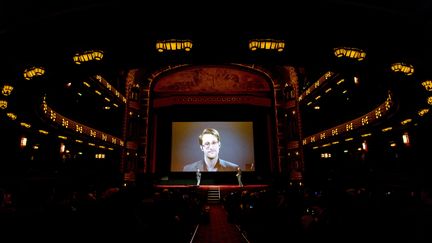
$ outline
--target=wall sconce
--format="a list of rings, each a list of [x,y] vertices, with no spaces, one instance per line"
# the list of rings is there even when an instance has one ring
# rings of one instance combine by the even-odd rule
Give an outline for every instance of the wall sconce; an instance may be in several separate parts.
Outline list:
[[[407,146],[408,146],[410,145],[410,141],[408,132],[405,132],[402,136],[403,143]]]
[[[368,150],[368,145],[366,140],[362,142],[362,150],[367,152]]]
[[[12,92],[14,88],[12,87],[14,86],[8,85],[4,85],[2,89],[2,94],[5,96],[9,96]]]
[[[20,142],[20,147],[23,148],[27,145],[27,138],[25,137],[21,137]]]
[[[5,109],[7,108],[8,104],[8,102],[4,100],[0,100],[0,108],[4,110]]]
[[[188,52],[192,49],[193,44],[192,41],[188,40],[181,40],[172,39],[168,40],[158,41],[156,43],[156,48],[158,52],[163,52],[167,50],[169,51],[178,50],[184,50]]]
[[[345,47],[337,47],[339,48],[334,48],[334,53],[336,57],[340,58],[344,57],[357,60],[357,61],[361,61],[365,59],[366,55],[366,52],[362,50],[357,48]]]
[[[60,145],[60,153],[64,153],[65,151],[65,144],[61,142]]]
[[[25,69],[24,74],[24,78],[27,80],[29,80],[37,76],[41,76],[44,75],[45,71],[46,70],[41,67],[30,67],[32,68]]]
[[[414,66],[410,64],[402,63],[403,62],[399,63],[395,63],[391,65],[391,70],[395,72],[401,72],[408,76],[413,74],[414,72]]]
[[[285,46],[285,42],[283,40],[265,39],[253,39],[249,41],[249,49],[252,51],[256,51],[257,49],[272,50],[278,50],[276,51],[281,52],[283,51]]]
[[[89,50],[91,51],[87,51],[80,53],[76,53],[74,57],[73,58],[74,62],[79,65],[80,64],[86,62],[95,60],[98,61],[102,60],[104,54],[103,51],[99,50]]]
[[[421,83],[424,88],[428,91],[432,91],[432,80],[427,80],[425,81],[424,81]]]

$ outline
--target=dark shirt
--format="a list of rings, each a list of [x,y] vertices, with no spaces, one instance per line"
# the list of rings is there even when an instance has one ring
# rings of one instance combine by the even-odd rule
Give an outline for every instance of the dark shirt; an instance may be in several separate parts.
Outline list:
[[[231,162],[225,160],[219,159],[215,166],[217,172],[218,171],[235,171],[239,166],[238,164]],[[207,167],[203,159],[186,165],[184,166],[183,171],[187,172],[188,171],[197,171],[198,168],[201,171],[208,171]]]

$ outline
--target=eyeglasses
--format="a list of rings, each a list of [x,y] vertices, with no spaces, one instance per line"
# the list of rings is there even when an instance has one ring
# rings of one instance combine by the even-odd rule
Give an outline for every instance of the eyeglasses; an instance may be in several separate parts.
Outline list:
[[[206,148],[209,148],[210,146],[214,146],[220,143],[217,141],[212,141],[214,142],[209,143],[211,142],[204,143],[202,146]]]

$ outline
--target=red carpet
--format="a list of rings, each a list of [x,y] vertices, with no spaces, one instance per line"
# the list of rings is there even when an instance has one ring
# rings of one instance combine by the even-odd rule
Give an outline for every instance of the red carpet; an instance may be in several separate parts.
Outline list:
[[[227,214],[225,210],[222,205],[218,204],[209,204],[209,219],[208,223],[204,223],[200,224],[194,238],[190,243],[248,243],[236,226],[235,224],[232,224],[227,221]]]

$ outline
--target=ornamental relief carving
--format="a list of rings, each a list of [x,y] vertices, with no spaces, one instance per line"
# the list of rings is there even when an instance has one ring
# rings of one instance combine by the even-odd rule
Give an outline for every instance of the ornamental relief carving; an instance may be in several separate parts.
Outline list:
[[[271,91],[269,84],[265,77],[257,74],[233,67],[207,66],[201,67],[192,67],[164,76],[157,81],[154,88],[155,93],[167,92],[174,93],[179,93],[192,92],[198,94],[233,93],[248,92],[267,92]]]

